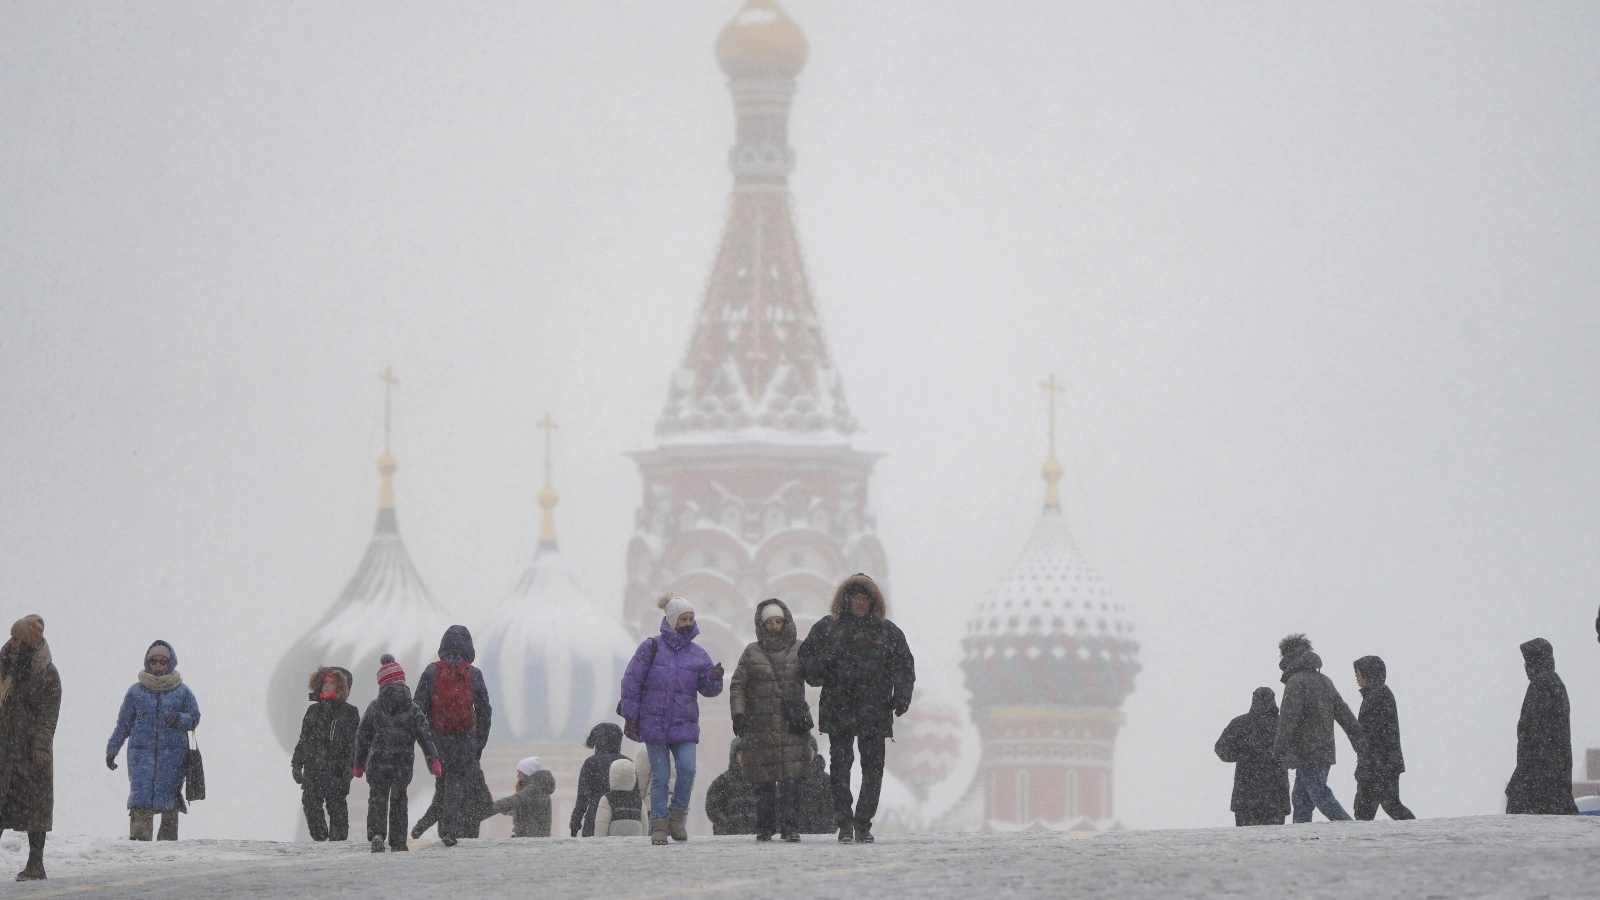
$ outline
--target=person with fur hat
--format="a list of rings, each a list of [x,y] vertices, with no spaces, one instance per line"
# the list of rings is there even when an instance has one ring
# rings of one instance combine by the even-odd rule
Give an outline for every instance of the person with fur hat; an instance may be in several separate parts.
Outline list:
[[[1279,716],[1274,690],[1269,687],[1258,687],[1253,693],[1250,711],[1231,720],[1213,748],[1221,761],[1236,764],[1230,808],[1235,814],[1236,826],[1281,825],[1291,811],[1289,782],[1286,768],[1272,757]]]
[[[551,798],[556,786],[553,774],[543,768],[539,757],[527,757],[518,762],[516,769],[516,792],[508,796],[494,801],[490,814],[512,815],[513,819],[512,837],[550,837],[552,820]]]
[[[403,670],[390,653],[381,655],[377,676],[379,694],[368,705],[357,729],[353,776],[366,778],[368,785],[367,837],[374,853],[383,852],[386,839],[390,851],[407,852],[408,787],[413,775],[416,747],[421,745],[430,773],[437,778],[443,771],[431,729],[425,716],[412,699]]]
[[[61,682],[44,635],[44,620],[36,614],[19,619],[11,628],[9,640],[0,649],[0,830],[9,829],[28,833],[29,856],[23,870],[16,875],[17,882],[46,879],[43,858],[46,836],[53,826],[53,743],[61,701]]]
[[[477,838],[482,820],[491,814],[493,802],[479,761],[489,738],[492,715],[488,691],[482,671],[472,665],[476,655],[470,632],[464,625],[450,625],[440,641],[439,660],[425,668],[415,692],[415,703],[426,715],[440,753],[443,771],[436,786],[440,840],[447,847],[455,845],[460,837]]]
[[[593,726],[584,744],[594,751],[581,766],[573,811],[569,823],[571,837],[596,835],[596,816],[601,799],[609,792],[609,773],[612,762],[624,758],[622,753],[623,729],[611,722],[601,722]]]
[[[694,781],[699,730],[697,694],[709,698],[719,695],[723,688],[724,666],[713,663],[706,651],[693,642],[700,632],[689,600],[669,593],[663,594],[658,603],[664,614],[657,635],[640,643],[621,680],[621,711],[629,738],[646,744],[652,773],[650,807],[652,845],[666,845],[668,837],[680,842],[688,840],[686,817]],[[668,803],[668,786],[675,765],[678,773]]]
[[[1285,686],[1272,755],[1284,768],[1296,770],[1291,796],[1293,822],[1309,823],[1315,809],[1320,809],[1330,821],[1345,821],[1351,819],[1326,783],[1329,771],[1336,761],[1334,724],[1340,725],[1358,754],[1364,749],[1362,730],[1354,714],[1342,698],[1330,678],[1320,672],[1322,661],[1304,634],[1290,634],[1279,642],[1281,679]]]
[[[127,758],[130,789],[127,804],[130,817],[130,840],[151,841],[154,818],[159,811],[161,819],[157,840],[178,840],[178,814],[188,811],[182,793],[189,747],[188,735],[201,721],[196,697],[177,671],[178,659],[170,643],[158,639],[146,651],[143,669],[125,694],[114,730],[107,744],[105,758],[108,769],[117,770],[116,756],[126,742],[128,746]]]
[[[1517,729],[1517,765],[1505,790],[1507,814],[1573,815],[1578,812],[1571,793],[1572,753],[1569,698],[1563,681],[1555,670],[1552,644],[1542,638],[1536,638],[1520,645],[1529,682],[1521,709]]]
[[[1386,682],[1386,665],[1380,657],[1369,655],[1356,660],[1353,665],[1358,686],[1363,698],[1358,716],[1366,746],[1359,755],[1355,771],[1356,789],[1353,813],[1356,820],[1371,821],[1380,807],[1394,820],[1415,819],[1414,815],[1401,801],[1399,795],[1399,777],[1405,770],[1395,697]]]
[[[819,704],[818,730],[830,736],[830,765],[836,824],[840,843],[872,843],[871,821],[877,809],[885,761],[885,741],[893,736],[893,719],[909,711],[915,680],[914,660],[903,632],[886,617],[886,604],[879,586],[865,574],[858,573],[843,580],[834,594],[830,614],[813,625],[798,652],[807,683],[822,688]],[[856,746],[860,747],[862,776],[859,800],[852,805],[851,778]]]
[[[312,841],[345,841],[349,832],[348,797],[355,761],[356,740],[360,719],[357,709],[348,702],[352,677],[348,670],[338,667],[323,666],[312,672],[308,684],[310,704],[303,718],[301,733],[291,759],[291,775],[302,788],[302,805]]]
[[[776,598],[759,603],[755,615],[756,640],[745,647],[730,682],[730,706],[735,734],[743,739],[743,777],[755,787],[757,802],[756,840],[769,842],[776,833],[789,843],[800,841],[800,786],[810,771],[809,725],[798,732],[789,718],[805,701],[805,682],[799,657],[796,625],[788,606]]]

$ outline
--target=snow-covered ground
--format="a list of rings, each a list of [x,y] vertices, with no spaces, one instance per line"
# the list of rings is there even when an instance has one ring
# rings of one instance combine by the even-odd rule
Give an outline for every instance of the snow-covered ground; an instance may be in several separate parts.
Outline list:
[[[686,845],[653,847],[638,839],[470,840],[451,850],[427,841],[405,855],[373,855],[359,842],[342,845],[203,840],[150,844],[56,836],[46,857],[51,881],[4,890],[8,895],[34,897],[65,895],[195,897],[239,896],[294,897],[535,896],[548,897],[973,897],[1284,898],[1575,898],[1596,896],[1600,878],[1600,817],[1489,817],[1404,822],[1330,823],[1283,827],[1130,832],[1086,837],[1043,834],[884,836],[873,846],[843,846],[819,835],[797,846],[728,837],[695,839]],[[20,837],[9,833],[0,842],[0,862],[20,870],[26,850]]]

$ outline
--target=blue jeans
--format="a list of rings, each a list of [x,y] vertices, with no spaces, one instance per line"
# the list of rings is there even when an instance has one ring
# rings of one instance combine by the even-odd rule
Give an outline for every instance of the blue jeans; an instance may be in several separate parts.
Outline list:
[[[668,743],[646,743],[651,769],[650,818],[654,820],[666,819],[668,812],[668,782],[674,762],[677,774],[671,796],[670,810],[685,812],[688,808],[696,771],[696,744],[692,742]]]
[[[1351,819],[1326,783],[1330,766],[1306,766],[1296,769],[1291,798],[1294,823],[1309,823],[1312,819],[1313,809],[1320,809],[1329,821],[1347,821]]]

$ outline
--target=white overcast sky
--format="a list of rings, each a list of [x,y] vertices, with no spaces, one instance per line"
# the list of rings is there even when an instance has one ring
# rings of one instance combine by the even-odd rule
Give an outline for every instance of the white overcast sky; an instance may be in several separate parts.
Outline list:
[[[886,452],[872,484],[896,605],[933,698],[960,705],[959,636],[968,611],[1018,553],[1041,502],[1045,374],[1063,377],[1068,510],[1081,543],[1140,623],[1143,665],[1119,745],[1117,815],[1131,828],[1225,824],[1231,776],[1210,745],[1257,685],[1276,684],[1276,639],[1306,630],[1352,703],[1351,659],[1385,656],[1403,716],[1407,801],[1421,816],[1494,812],[1513,764],[1523,639],[1549,637],[1574,699],[1574,743],[1600,746],[1600,453],[1600,4],[789,1],[813,47],[792,112],[797,219],[831,344],[869,448]],[[192,835],[286,837],[299,804],[262,707],[271,666],[343,587],[370,533],[381,441],[381,369],[396,368],[400,527],[425,580],[464,623],[487,623],[536,542],[540,415],[556,416],[560,538],[597,603],[617,608],[639,482],[625,451],[647,445],[709,268],[728,194],[732,113],[711,44],[739,2],[389,3],[17,3],[0,5],[0,589],[10,617],[42,612],[67,692],[56,752],[58,829],[118,834],[127,782],[100,761],[119,701],[152,638],[171,640],[204,711],[213,796],[186,825]],[[1353,760],[1342,742],[1333,784],[1348,804]]]

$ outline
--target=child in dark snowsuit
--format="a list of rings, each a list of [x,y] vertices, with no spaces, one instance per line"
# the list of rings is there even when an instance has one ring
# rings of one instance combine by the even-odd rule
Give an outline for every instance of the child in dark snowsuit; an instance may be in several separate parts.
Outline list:
[[[367,778],[369,789],[367,820],[367,837],[374,853],[383,851],[386,838],[391,851],[407,851],[406,828],[408,817],[408,788],[413,772],[416,744],[422,747],[430,771],[437,777],[442,771],[433,737],[426,718],[412,700],[403,671],[392,655],[383,654],[377,674],[379,694],[368,706],[359,726],[355,751],[355,776]]]
[[[308,686],[312,703],[303,717],[301,733],[291,761],[292,777],[302,788],[302,803],[310,836],[315,841],[343,841],[348,839],[349,826],[347,801],[353,770],[359,713],[348,701],[352,675],[343,668],[324,666],[312,673]]]
[[[1386,683],[1386,665],[1378,656],[1366,656],[1353,663],[1362,699],[1358,719],[1367,746],[1359,753],[1355,774],[1357,788],[1354,803],[1354,817],[1359,820],[1373,820],[1380,806],[1394,820],[1414,819],[1414,814],[1401,803],[1399,796],[1399,775],[1405,771],[1395,698]]]
[[[609,780],[610,767],[614,761],[624,758],[621,752],[623,729],[614,723],[602,722],[592,728],[584,744],[595,752],[582,763],[573,811],[569,822],[570,836],[594,836],[596,816],[599,803],[610,789]]]

